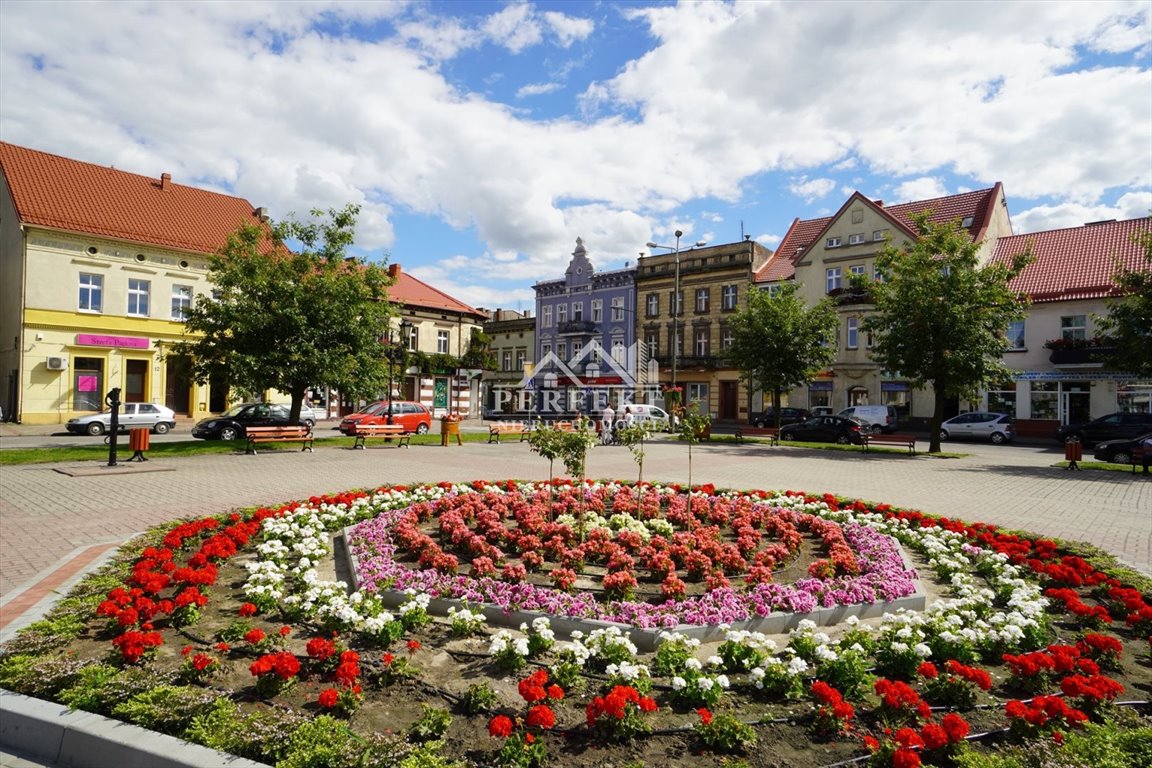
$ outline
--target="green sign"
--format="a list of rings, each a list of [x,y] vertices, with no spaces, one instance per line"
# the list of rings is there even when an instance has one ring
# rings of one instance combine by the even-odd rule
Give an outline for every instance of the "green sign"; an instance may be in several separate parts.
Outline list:
[[[446,408],[448,405],[448,379],[444,378],[434,378],[433,408]]]

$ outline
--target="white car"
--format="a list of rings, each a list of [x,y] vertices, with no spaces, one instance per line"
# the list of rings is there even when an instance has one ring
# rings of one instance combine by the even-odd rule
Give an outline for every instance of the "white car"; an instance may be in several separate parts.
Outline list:
[[[971,438],[988,440],[997,445],[1012,441],[1014,437],[1014,426],[1012,417],[1008,414],[991,412],[969,412],[960,414],[943,422],[940,429],[940,439]]]
[[[152,403],[122,403],[117,423],[121,432],[134,428],[147,428],[158,434],[165,434],[175,427],[176,419],[174,411],[164,406]],[[97,436],[109,431],[111,424],[111,411],[103,411],[96,413],[71,419],[64,425],[69,432]]]

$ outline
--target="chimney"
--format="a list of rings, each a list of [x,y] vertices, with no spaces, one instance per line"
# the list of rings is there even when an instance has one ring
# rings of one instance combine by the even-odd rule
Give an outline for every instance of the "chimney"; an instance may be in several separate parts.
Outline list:
[[[395,263],[389,265],[387,271],[388,275],[395,280],[399,279],[402,273],[401,264]]]
[[[262,222],[266,222],[269,220],[269,216],[268,211],[266,207],[261,206],[257,208],[253,211],[254,216]]]
[[[160,179],[160,188],[163,190],[168,190],[171,185],[171,177],[170,173],[162,173]]]

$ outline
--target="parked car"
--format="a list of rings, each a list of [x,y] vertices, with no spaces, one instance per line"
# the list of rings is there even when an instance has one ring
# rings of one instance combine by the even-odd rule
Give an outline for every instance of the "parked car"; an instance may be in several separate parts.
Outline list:
[[[1096,419],[1086,423],[1065,425],[1056,430],[1055,436],[1058,441],[1065,442],[1074,436],[1086,445],[1093,445],[1105,441],[1117,439],[1132,438],[1152,430],[1152,413],[1133,413],[1117,412]]]
[[[837,416],[816,416],[796,424],[781,427],[780,439],[784,440],[806,442],[832,442],[842,444],[862,444],[862,437],[869,428],[859,420]]]
[[[835,413],[834,409],[830,406],[816,406],[810,409],[810,416],[834,415]]]
[[[780,425],[796,424],[807,420],[812,414],[806,409],[787,407],[781,407],[780,412]],[[775,410],[768,407],[765,411],[752,415],[749,420],[750,425],[754,427],[773,427],[777,426]]]
[[[310,427],[314,427],[318,419],[316,411],[307,403],[302,403],[300,413],[300,422],[306,424]],[[281,403],[280,405],[290,411],[291,403]]]
[[[246,428],[253,426],[291,426],[305,423],[303,419],[294,423],[289,421],[290,409],[286,405],[263,403],[241,403],[230,408],[222,414],[204,419],[197,423],[192,431],[193,437],[200,439],[209,439],[232,440],[244,438],[246,434]]]
[[[122,403],[118,419],[119,431],[126,431],[132,428],[147,428],[158,434],[165,434],[175,427],[175,412],[164,406],[152,403]],[[67,431],[78,434],[101,435],[111,429],[111,410],[70,419],[65,425]]]
[[[642,404],[631,404],[625,406],[631,409],[636,424],[647,423],[653,430],[666,430],[669,426],[670,415],[663,409],[654,405]],[[623,411],[617,411],[617,422],[623,422]]]
[[[417,434],[426,434],[431,428],[432,417],[427,407],[420,403],[412,401],[393,401],[392,406],[391,423],[402,425],[406,432],[413,432]],[[389,400],[380,400],[351,415],[344,417],[339,426],[339,430],[346,435],[351,435],[356,424],[371,425],[389,423]]]
[[[946,440],[960,438],[986,439],[997,445],[1012,441],[1015,435],[1013,419],[1009,414],[990,412],[969,412],[960,414],[942,422],[940,430],[940,440]]]
[[[892,433],[896,429],[898,417],[894,406],[874,405],[858,405],[843,409],[837,415],[846,418],[854,418],[864,423],[874,432]]]
[[[1152,431],[1133,438],[1129,438],[1103,441],[1096,445],[1094,456],[1099,461],[1120,464],[1132,464],[1133,450],[1145,440],[1152,438]]]

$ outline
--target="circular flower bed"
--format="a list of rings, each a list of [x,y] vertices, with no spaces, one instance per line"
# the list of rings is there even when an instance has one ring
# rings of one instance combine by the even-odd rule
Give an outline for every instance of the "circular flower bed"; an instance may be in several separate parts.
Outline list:
[[[998,751],[1015,752],[1019,765],[1074,764],[1106,747],[1138,765],[1151,735],[1147,701],[1152,610],[1147,594],[1051,542],[879,505],[787,492],[722,492],[610,483],[585,485],[477,482],[377,489],[185,523],[149,534],[125,559],[87,581],[46,619],[3,647],[0,686],[131,721],[285,768],[313,765],[487,766],[716,765],[733,753],[752,765],[820,766],[851,759],[877,765],[994,765]],[[639,652],[625,630],[630,626],[663,627],[699,621],[725,623],[783,608],[841,605],[902,594],[909,569],[893,554],[896,539],[947,594],[921,611],[895,612],[869,622],[852,619],[826,631],[807,620],[778,638],[722,625],[720,642],[705,644],[681,632],[664,632],[654,652]],[[559,639],[546,615],[512,629],[490,627],[480,604],[620,622]],[[333,538],[351,525],[362,574],[356,591],[334,578]],[[429,615],[430,600],[444,595],[462,601],[442,618]],[[630,595],[607,577],[621,570],[631,573]],[[397,608],[380,599],[385,588],[407,594]],[[669,596],[663,586],[683,572],[684,592]]]

